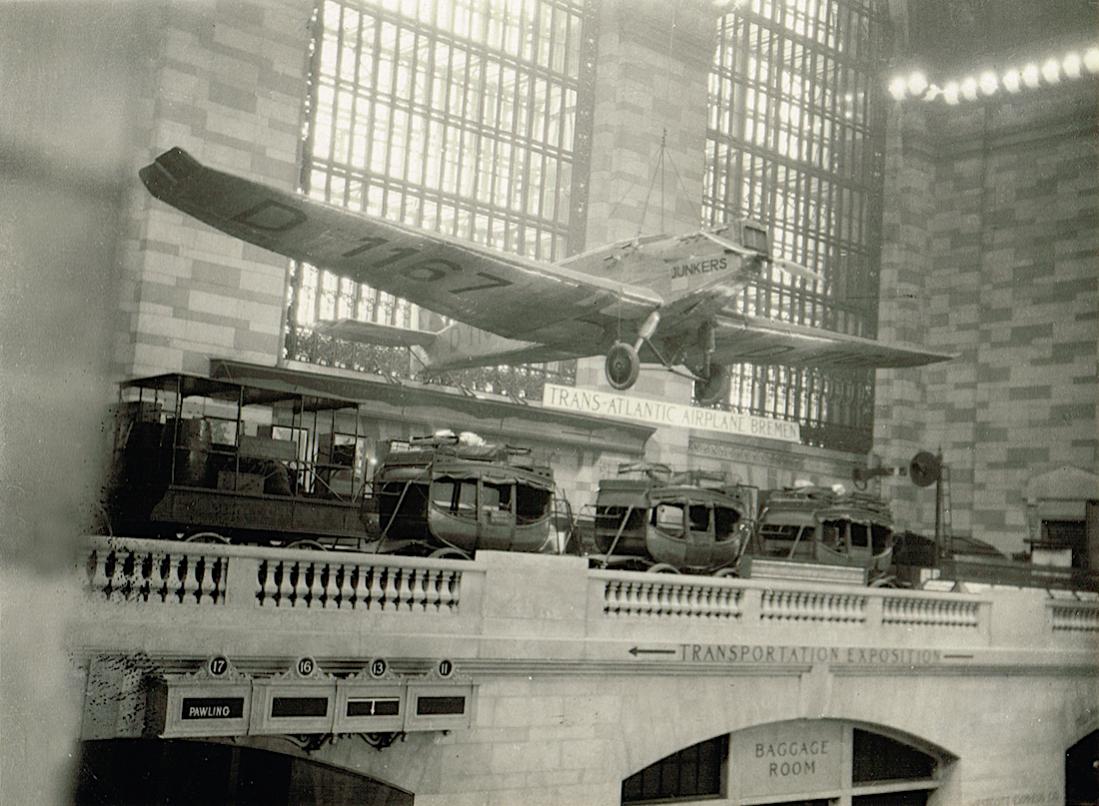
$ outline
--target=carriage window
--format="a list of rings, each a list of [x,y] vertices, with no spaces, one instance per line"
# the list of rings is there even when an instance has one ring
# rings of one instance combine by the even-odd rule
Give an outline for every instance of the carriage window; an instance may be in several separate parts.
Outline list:
[[[545,516],[549,509],[551,496],[550,491],[526,485],[520,484],[516,486],[516,515],[518,523],[528,523],[533,522]]]
[[[869,537],[867,524],[851,522],[850,527],[851,543],[852,547],[865,548],[869,547]]]
[[[597,508],[596,517],[597,528],[617,530],[622,524],[622,519],[627,519],[623,531],[635,531],[643,528],[645,523],[646,509],[637,507],[606,506]]]
[[[476,517],[476,480],[462,480],[446,477],[442,477],[432,482],[431,495],[433,505],[450,513],[468,517]]]
[[[872,553],[879,554],[886,550],[890,544],[892,533],[892,529],[885,525],[875,523],[871,525],[871,533]]]
[[[799,530],[797,526],[778,524],[763,524],[760,528],[760,536],[765,539],[770,540],[777,540],[792,541],[797,538]]]
[[[714,507],[715,530],[716,540],[720,542],[728,540],[734,537],[736,528],[740,520],[740,513],[735,509],[724,507]]]
[[[653,515],[653,525],[672,536],[682,536],[684,529],[684,515],[683,506],[678,504],[659,504],[655,509]]]
[[[689,528],[693,531],[708,531],[710,524],[710,509],[705,505],[697,505],[690,505],[688,509],[690,523]]]
[[[511,508],[511,496],[512,488],[510,484],[495,484],[487,482],[483,482],[481,506],[506,512],[510,512]]]
[[[834,549],[843,549],[845,542],[845,537],[847,522],[842,520],[834,520],[832,521],[824,521],[821,526],[821,541],[824,546]]]

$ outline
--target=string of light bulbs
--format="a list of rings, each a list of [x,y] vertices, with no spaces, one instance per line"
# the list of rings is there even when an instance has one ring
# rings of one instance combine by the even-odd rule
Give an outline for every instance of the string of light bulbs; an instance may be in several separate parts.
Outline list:
[[[901,101],[909,98],[931,102],[941,100],[950,105],[992,96],[1002,89],[1011,94],[1044,86],[1053,86],[1064,80],[1078,79],[1087,74],[1099,74],[1099,46],[1091,46],[1082,52],[1073,50],[1061,56],[1051,56],[1041,60],[1031,61],[1020,67],[1012,67],[1000,72],[991,69],[940,84],[931,82],[922,70],[893,76],[887,89],[895,100]]]

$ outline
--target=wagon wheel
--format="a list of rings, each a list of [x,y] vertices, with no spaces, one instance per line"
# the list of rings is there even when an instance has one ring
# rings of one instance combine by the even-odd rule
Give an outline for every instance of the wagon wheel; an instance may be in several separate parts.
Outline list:
[[[646,569],[651,573],[659,573],[680,574],[680,570],[674,566],[667,563],[657,563]]]
[[[736,567],[729,566],[719,569],[713,573],[713,577],[721,578],[738,577],[739,573]]]
[[[183,542],[188,543],[223,544],[230,544],[231,542],[229,538],[213,531],[200,531],[189,535],[183,538]]]
[[[286,548],[291,549],[304,549],[311,550],[328,551],[328,548],[316,540],[307,538],[293,541],[286,545]]]

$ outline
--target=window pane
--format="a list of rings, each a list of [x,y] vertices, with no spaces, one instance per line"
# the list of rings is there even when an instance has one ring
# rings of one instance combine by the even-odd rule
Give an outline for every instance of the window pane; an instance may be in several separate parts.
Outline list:
[[[578,247],[583,198],[570,191],[578,159],[573,136],[581,84],[589,81],[594,62],[565,56],[580,49],[582,31],[594,35],[595,7],[584,0],[385,0],[327,0],[315,19],[309,118],[304,142],[303,191],[316,199],[472,240],[498,249],[550,258],[562,256],[565,242]],[[289,358],[364,371],[410,377],[421,369],[404,349],[351,344],[318,335],[316,322],[341,317],[438,330],[446,320],[370,288],[319,285],[323,273],[295,268],[286,349]],[[575,362],[557,362],[525,368],[502,367],[432,375],[431,381],[540,399],[543,382],[572,383]]]

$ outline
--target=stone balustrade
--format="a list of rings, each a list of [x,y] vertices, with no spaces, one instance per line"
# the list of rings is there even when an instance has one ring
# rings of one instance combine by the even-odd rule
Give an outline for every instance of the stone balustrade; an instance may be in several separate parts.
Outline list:
[[[1095,602],[1076,602],[1054,601],[1048,603],[1049,623],[1052,630],[1056,632],[1099,633],[1099,605]]]
[[[308,610],[349,610],[450,615],[458,612],[463,568],[469,563],[388,556],[151,540],[92,537],[86,565],[85,586],[94,599],[118,602]]]
[[[1040,645],[1067,651],[1099,634],[1099,602],[1049,598],[1043,590],[996,591],[983,594],[873,588],[795,580],[721,578],[587,568],[584,558],[483,552],[469,561],[91,536],[80,576],[90,602],[85,633],[89,647],[110,648],[126,632],[115,629],[121,623],[145,630],[162,651],[182,651],[210,636],[243,636],[253,652],[264,656],[279,648],[279,630],[313,636],[318,653],[350,645],[375,646],[379,640],[403,642],[401,652],[413,652],[419,639],[446,643],[448,655],[475,652],[476,641],[517,641],[535,658],[540,650],[528,640],[553,640],[555,653],[569,641],[684,643],[818,644],[1033,649]],[[179,624],[179,636],[164,629]],[[118,608],[113,617],[102,608]]]

